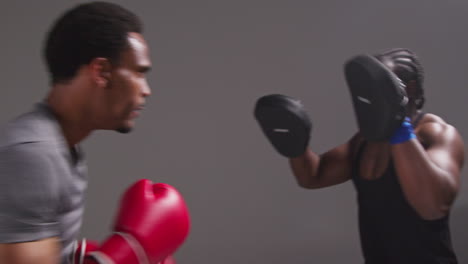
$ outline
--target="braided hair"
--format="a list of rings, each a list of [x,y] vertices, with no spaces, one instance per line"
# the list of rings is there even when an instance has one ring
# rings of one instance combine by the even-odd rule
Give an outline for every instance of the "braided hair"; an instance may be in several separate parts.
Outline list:
[[[415,82],[417,90],[417,95],[414,99],[417,109],[421,109],[423,106],[425,101],[424,94],[423,84],[424,74],[423,68],[418,58],[415,53],[408,49],[402,48],[395,48],[376,55],[374,56],[382,62],[387,60],[391,61],[394,65],[393,71],[403,82],[406,86],[411,81]]]

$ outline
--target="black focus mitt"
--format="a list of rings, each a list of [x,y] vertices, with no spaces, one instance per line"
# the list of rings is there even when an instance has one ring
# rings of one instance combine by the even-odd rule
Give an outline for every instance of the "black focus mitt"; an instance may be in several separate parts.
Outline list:
[[[262,97],[258,99],[255,106],[254,115],[264,133],[276,150],[282,155],[290,158],[300,156],[305,152],[309,142],[312,125],[310,120],[303,106],[299,100],[283,95],[277,94],[273,94]]]
[[[375,57],[367,55],[359,55],[348,60],[344,66],[344,71],[348,87],[350,91],[359,129],[364,138],[370,141],[381,141],[388,140],[403,121],[406,115],[406,108],[408,101],[404,84],[394,73]]]

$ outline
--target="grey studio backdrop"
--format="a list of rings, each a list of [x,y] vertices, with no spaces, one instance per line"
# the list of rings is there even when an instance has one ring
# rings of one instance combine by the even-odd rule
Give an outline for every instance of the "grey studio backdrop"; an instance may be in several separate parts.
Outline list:
[[[96,132],[83,143],[89,163],[89,187],[82,236],[100,241],[108,235],[120,195],[128,185],[140,178],[172,184],[182,192],[190,208],[192,221],[191,235],[175,256],[179,263],[220,263],[224,264],[253,263],[330,263],[363,263],[358,238],[355,190],[350,182],[323,190],[305,190],[297,186],[285,159],[277,154],[262,134],[252,115],[255,100],[264,94],[281,93],[300,98],[312,117],[314,126],[310,147],[320,153],[347,140],[357,129],[349,95],[343,78],[342,63],[354,54],[379,52],[391,47],[409,47],[420,56],[426,72],[426,111],[436,113],[458,128],[464,139],[468,139],[467,101],[468,67],[468,2],[460,0],[323,1],[289,0],[197,0],[157,1],[116,1],[137,13],[145,23],[145,35],[150,45],[154,67],[148,76],[153,93],[135,131],[128,136],[106,131]],[[1,67],[0,121],[4,122],[43,98],[48,88],[48,80],[40,52],[45,33],[55,18],[79,1],[0,1]],[[468,263],[468,253],[465,246],[468,241],[468,189],[466,167],[462,174],[463,184],[453,210],[451,219],[454,244],[461,263]]]

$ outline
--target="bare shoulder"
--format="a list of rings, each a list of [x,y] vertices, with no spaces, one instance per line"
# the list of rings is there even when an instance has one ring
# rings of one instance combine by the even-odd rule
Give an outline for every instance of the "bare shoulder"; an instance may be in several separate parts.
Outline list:
[[[320,155],[323,158],[327,158],[343,160],[352,161],[354,158],[355,153],[358,151],[358,147],[360,144],[362,140],[362,136],[359,135],[359,133],[356,133],[345,142],[335,147]]]
[[[423,117],[420,122],[421,125],[427,123],[438,123],[447,124],[442,118],[434,114],[430,113],[425,113]]]
[[[418,125],[415,130],[419,140],[421,141],[426,148],[429,148],[438,146],[447,147],[457,152],[464,152],[464,145],[463,140],[460,134],[456,128],[452,125],[448,123],[440,117],[436,115],[427,113],[423,118]]]
[[[415,130],[418,136],[422,137],[424,139],[429,140],[434,140],[455,137],[460,137],[460,136],[456,128],[435,114],[428,113],[424,115],[424,116],[417,126]]]

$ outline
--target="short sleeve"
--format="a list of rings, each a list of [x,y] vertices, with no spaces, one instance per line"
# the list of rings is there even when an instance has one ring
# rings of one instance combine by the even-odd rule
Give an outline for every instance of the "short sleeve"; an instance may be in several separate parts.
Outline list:
[[[9,243],[33,241],[45,238],[57,236],[60,234],[58,220],[59,197],[57,177],[54,172],[53,160],[47,147],[44,142],[31,142],[5,147],[0,150],[0,243]]]

